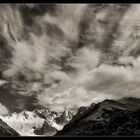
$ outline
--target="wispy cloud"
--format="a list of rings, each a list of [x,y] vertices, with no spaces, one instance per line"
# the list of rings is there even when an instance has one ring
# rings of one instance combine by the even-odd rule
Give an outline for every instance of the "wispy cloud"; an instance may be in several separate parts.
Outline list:
[[[139,21],[140,5],[119,5],[114,4],[108,5],[98,5],[94,4],[90,6],[86,4],[70,5],[62,4],[64,5],[54,5],[54,11],[51,15],[51,9],[40,11],[42,7],[35,8],[33,4],[30,8],[28,5],[21,5],[13,7],[9,6],[6,7],[7,11],[5,14],[5,7],[2,6],[0,17],[3,21],[1,24],[1,33],[7,41],[7,45],[10,46],[12,55],[9,61],[7,69],[2,72],[2,77],[10,83],[10,82],[18,89],[15,95],[21,95],[27,97],[35,95],[38,100],[37,104],[61,110],[65,107],[76,107],[84,105],[88,105],[93,102],[97,102],[109,98],[120,98],[124,96],[132,96],[139,97],[139,86],[140,82],[139,77],[139,61],[140,63],[139,54]],[[23,15],[22,11],[24,8],[27,10],[28,16]],[[27,106],[23,104],[19,108],[24,108]],[[36,15],[30,11],[35,10]],[[17,21],[13,18],[16,14]],[[10,15],[7,14],[12,11]]]

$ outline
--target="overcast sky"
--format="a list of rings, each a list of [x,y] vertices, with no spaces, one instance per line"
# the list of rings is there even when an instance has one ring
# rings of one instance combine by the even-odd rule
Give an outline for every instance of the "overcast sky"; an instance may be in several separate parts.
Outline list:
[[[53,4],[39,5],[29,4],[27,5],[0,5],[0,87],[0,110],[3,110],[1,114],[5,114],[9,112],[20,111],[26,109],[30,109],[31,110],[39,106],[49,107],[50,108],[57,111],[61,111],[65,108],[72,108],[89,105],[94,102],[95,103],[99,102],[105,99],[117,99],[128,96],[140,97],[140,60],[139,56],[140,50],[140,26],[139,28],[140,20],[140,5],[112,4],[95,4],[91,5],[83,4],[62,4]]]

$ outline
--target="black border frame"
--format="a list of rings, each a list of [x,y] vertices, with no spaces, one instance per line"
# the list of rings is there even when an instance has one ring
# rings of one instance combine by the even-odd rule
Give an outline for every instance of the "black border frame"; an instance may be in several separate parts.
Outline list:
[[[76,0],[78,1],[70,0],[1,0],[0,3],[1,4],[23,4],[28,3],[28,4],[32,3],[39,4],[93,4],[97,3],[112,4],[120,4],[118,3],[125,4],[140,4],[140,2],[132,0],[127,1],[123,0],[124,1],[116,0],[80,0],[82,1]],[[14,135],[14,137],[6,136],[0,136],[0,138],[4,138],[8,139],[8,138],[12,139],[13,137],[13,139],[22,138],[40,138],[38,139],[43,138],[47,139],[50,138],[61,138],[59,139],[64,138],[87,138],[85,139],[90,138],[108,138],[106,139],[111,138],[137,138],[137,137],[139,138],[140,136],[84,136],[86,137],[80,136],[66,136],[68,137],[64,136],[49,136],[51,137],[45,136],[19,136],[15,137]]]

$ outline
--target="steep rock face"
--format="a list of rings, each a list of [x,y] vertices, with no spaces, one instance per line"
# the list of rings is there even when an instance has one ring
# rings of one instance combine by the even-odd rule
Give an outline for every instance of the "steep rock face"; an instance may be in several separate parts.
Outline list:
[[[20,136],[17,132],[10,127],[4,122],[0,119],[0,136]]]
[[[51,119],[52,118],[53,119],[58,116],[59,116],[59,113],[55,112],[56,111],[51,111],[48,109],[37,109],[33,111],[38,117],[45,119]]]
[[[52,136],[57,133],[57,129],[53,127],[52,127],[46,120],[41,128],[35,128],[34,131],[35,134],[39,135]]]
[[[68,124],[64,126],[63,130],[59,131],[56,135],[57,136],[109,136],[114,135],[112,136],[121,135],[127,135],[125,136],[132,135],[140,135],[139,131],[140,127],[140,99],[132,98],[124,98],[122,99],[117,101],[111,100],[106,100],[102,102],[97,104],[93,107],[88,109],[86,112],[81,115],[73,118]]]
[[[67,110],[65,110],[60,116],[55,118],[56,123],[61,124],[65,124],[69,122],[72,118],[73,117],[73,113],[71,111]]]
[[[50,114],[50,116],[43,114],[38,113],[40,114],[39,115],[44,118],[45,118],[44,125],[43,123],[42,127],[38,128],[35,128],[34,133],[38,135],[52,136],[56,134],[58,130],[59,132],[72,118],[74,114],[69,110],[64,110],[64,112],[58,113],[57,113],[53,111]],[[46,113],[49,114],[49,112]],[[48,118],[52,117],[51,118],[51,119]],[[38,111],[40,112],[42,111]]]

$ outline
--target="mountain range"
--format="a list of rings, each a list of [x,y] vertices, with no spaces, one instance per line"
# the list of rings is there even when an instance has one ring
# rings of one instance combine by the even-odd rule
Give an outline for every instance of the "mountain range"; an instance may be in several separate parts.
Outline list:
[[[23,111],[19,113],[14,113],[8,116],[0,116],[0,117],[3,121],[17,132],[22,136],[35,136],[40,135],[51,136],[57,133],[57,131],[62,129],[65,124],[69,122],[72,118],[73,114],[72,112],[68,110],[64,110],[64,112],[56,113],[58,112],[47,110],[49,109],[37,109],[33,111]]]
[[[14,113],[8,116],[0,116],[1,120],[0,121],[0,135],[3,136],[43,136],[41,135],[48,136],[139,136],[140,134],[140,99],[131,97],[125,97],[118,100],[111,100],[107,99],[101,102],[97,103],[98,104],[93,103],[88,107],[85,106],[78,109],[77,113],[71,110],[66,109],[62,112],[57,113],[57,112],[49,110],[48,108],[38,109],[31,111],[23,111],[20,113]]]

